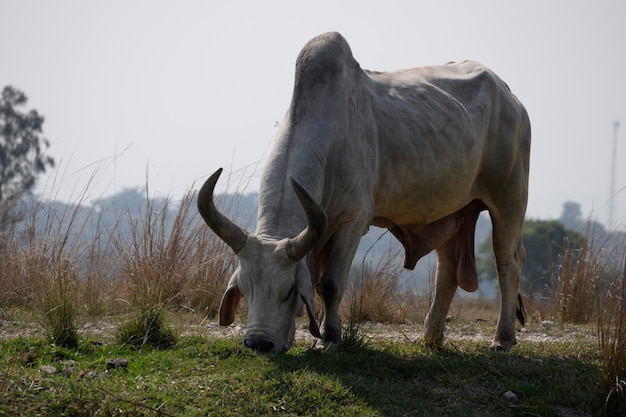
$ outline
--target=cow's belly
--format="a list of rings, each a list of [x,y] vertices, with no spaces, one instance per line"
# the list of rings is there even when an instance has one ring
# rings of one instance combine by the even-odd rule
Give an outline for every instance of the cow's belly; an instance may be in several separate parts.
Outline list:
[[[386,219],[396,224],[430,224],[460,210],[472,201],[479,198],[475,190],[473,181],[449,181],[445,180],[435,181],[429,185],[419,184],[413,184],[409,181],[405,181],[402,187],[390,186],[374,194],[374,218]]]

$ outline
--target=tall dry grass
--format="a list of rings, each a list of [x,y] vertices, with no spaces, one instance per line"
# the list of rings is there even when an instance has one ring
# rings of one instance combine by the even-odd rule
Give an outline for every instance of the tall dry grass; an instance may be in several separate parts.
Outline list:
[[[563,323],[586,324],[594,323],[597,327],[598,341],[598,363],[606,392],[605,415],[626,415],[626,254],[619,240],[619,234],[606,234],[600,238],[587,226],[586,237],[579,248],[573,248],[565,242],[566,249],[560,262],[558,276],[554,281],[551,308]],[[614,261],[621,259],[621,266]],[[597,239],[603,239],[600,244]]]
[[[599,364],[604,380],[607,395],[604,409],[611,415],[626,415],[626,252],[624,258],[624,266],[619,277],[609,284],[598,301],[597,323],[599,346]]]
[[[173,343],[174,339],[166,323],[166,311],[173,309],[183,309],[202,312],[207,316],[213,317],[217,312],[221,295],[225,289],[228,277],[234,267],[232,252],[203,225],[198,223],[195,213],[195,195],[188,191],[181,202],[172,221],[169,216],[171,200],[167,199],[162,206],[157,207],[147,195],[145,208],[138,218],[128,213],[131,228],[129,238],[116,240],[117,252],[122,265],[122,275],[119,280],[128,303],[133,309],[132,317],[118,337],[125,342],[142,346],[147,343],[162,346]]]
[[[182,309],[201,313],[203,318],[216,316],[221,297],[234,266],[232,251],[207,228],[196,213],[194,193],[188,192],[179,204],[167,199],[164,205],[158,204],[146,194],[145,204],[139,212],[123,211],[113,226],[103,220],[104,211],[85,205],[86,193],[62,211],[57,206],[39,201],[30,202],[30,215],[19,226],[0,232],[0,312],[8,313],[13,310],[32,310],[51,339],[60,344],[75,345],[77,323],[85,319],[134,311],[141,321],[152,323],[152,318],[145,319],[146,313],[157,312],[161,316],[171,309]]]
[[[580,248],[573,248],[565,240],[564,245],[565,250],[558,269],[559,273],[557,282],[554,288],[559,317],[562,322],[580,324],[589,323],[595,316],[597,307],[596,305],[598,292],[601,288],[601,283],[605,268],[595,244],[595,240],[592,236],[590,239],[583,239]]]
[[[22,293],[23,300],[6,299],[2,300],[9,305],[23,302],[33,308],[49,339],[58,345],[73,348],[78,346],[78,334],[75,321],[79,311],[81,287],[75,256],[79,251],[75,237],[84,231],[85,224],[79,221],[79,209],[75,207],[60,214],[51,209],[42,214],[44,218],[38,218],[38,210],[34,210],[24,229],[14,228],[11,233],[5,236],[5,252],[3,256],[8,257],[2,284],[7,285],[16,284],[14,289]],[[15,291],[9,294],[16,295]]]
[[[130,235],[116,238],[115,243],[119,259],[122,265],[120,284],[124,287],[123,292],[131,296],[128,300],[131,304],[142,299],[148,299],[174,306],[180,304],[183,298],[188,277],[194,273],[197,267],[195,230],[192,226],[191,217],[192,195],[187,193],[183,199],[173,221],[169,217],[171,200],[167,199],[161,207],[156,207],[154,201],[146,195],[146,204],[139,216],[134,213],[127,213],[130,226]]]
[[[405,294],[400,286],[399,279],[402,266],[399,252],[390,248],[376,261],[367,262],[364,258],[360,266],[354,270],[353,277],[346,300],[342,307],[344,314],[349,320],[355,319],[361,322],[365,321],[387,323],[404,323],[404,315],[401,307]]]

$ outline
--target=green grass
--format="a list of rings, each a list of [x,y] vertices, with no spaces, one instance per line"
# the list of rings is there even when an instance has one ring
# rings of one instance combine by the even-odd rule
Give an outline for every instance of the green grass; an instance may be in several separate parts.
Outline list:
[[[361,416],[555,416],[554,406],[566,407],[596,413],[601,409],[604,398],[597,386],[600,379],[593,341],[520,342],[511,353],[490,353],[485,342],[453,340],[445,343],[440,350],[429,350],[419,343],[376,340],[352,345],[337,352],[326,352],[308,348],[308,343],[300,342],[285,355],[261,354],[243,347],[240,338],[207,338],[200,336],[183,336],[172,349],[155,349],[148,347],[138,350],[101,340],[82,340],[78,350],[52,346],[45,338],[31,339],[20,338],[0,342],[0,415],[61,415],[204,416],[208,415]],[[107,359],[123,357],[129,360],[128,368],[107,370]],[[502,395],[507,391],[513,391],[519,398],[516,403],[507,402]],[[58,371],[52,375],[41,370],[47,364]]]

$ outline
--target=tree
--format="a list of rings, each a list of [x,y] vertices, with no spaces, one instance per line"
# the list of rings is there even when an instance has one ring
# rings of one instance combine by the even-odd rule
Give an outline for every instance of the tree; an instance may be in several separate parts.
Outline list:
[[[520,287],[523,292],[530,294],[545,292],[551,288],[566,249],[573,249],[580,248],[584,238],[580,233],[567,229],[562,222],[555,220],[525,220],[523,232],[523,242],[526,253],[526,260],[524,264],[520,283]],[[496,280],[495,260],[492,249],[492,240],[489,236],[479,247],[477,255],[477,268],[480,274],[490,280]]]
[[[42,128],[45,119],[35,109],[28,111],[21,109],[26,106],[27,98],[24,93],[10,86],[6,86],[2,91],[2,95],[0,99],[0,231],[17,221],[16,205],[19,198],[31,191],[39,174],[44,173],[48,167],[54,167],[54,159],[44,154],[49,145],[48,140],[43,137]]]
[[[569,249],[577,249],[582,246],[584,237],[577,232],[567,229],[560,221],[552,220],[548,221],[542,220],[530,220],[525,223],[523,236],[526,253],[526,260],[523,271],[522,289],[530,293],[543,291],[551,287],[553,278],[558,275],[558,269],[564,258],[565,251]]]

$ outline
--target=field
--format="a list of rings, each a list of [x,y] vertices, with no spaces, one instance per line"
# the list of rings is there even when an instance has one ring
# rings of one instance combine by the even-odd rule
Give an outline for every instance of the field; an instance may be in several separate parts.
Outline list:
[[[310,348],[310,337],[300,323],[296,346],[285,354],[261,354],[243,347],[240,326],[221,328],[193,314],[171,314],[170,324],[180,336],[176,345],[167,349],[135,348],[118,344],[114,336],[117,318],[84,323],[80,330],[81,340],[78,349],[63,348],[48,342],[36,325],[18,317],[2,321],[3,340],[0,345],[0,415],[112,415],[155,416],[254,415],[441,416],[555,416],[594,415],[602,409],[604,400],[599,371],[595,330],[589,326],[532,325],[519,332],[519,343],[511,353],[492,352],[487,349],[494,326],[492,317],[467,321],[454,319],[450,322],[446,341],[439,350],[429,350],[419,342],[419,329],[413,325],[387,325],[364,323],[359,330],[362,337],[355,341],[346,341],[338,352],[326,352]],[[127,359],[128,367],[110,368],[107,362],[116,358]],[[460,316],[477,315],[459,308]]]
[[[98,211],[96,218],[84,219],[79,209],[33,215],[24,228],[1,231],[0,240],[0,415],[36,416],[203,416],[207,415],[364,416],[623,416],[626,412],[626,282],[623,253],[609,253],[621,262],[619,268],[606,266],[608,247],[591,242],[566,254],[549,298],[540,301],[527,297],[528,325],[518,332],[518,343],[509,354],[487,350],[495,327],[497,305],[459,298],[450,310],[445,343],[434,351],[421,344],[421,326],[431,295],[417,294],[398,285],[397,269],[401,262],[393,253],[365,269],[344,298],[342,310],[345,338],[336,353],[313,349],[304,323],[299,323],[296,346],[283,355],[262,354],[243,347],[241,335],[246,322],[244,304],[233,326],[222,329],[215,324],[220,298],[235,263],[233,253],[196,219],[192,192],[175,207],[153,205],[149,197],[140,212],[122,212],[113,227],[103,227],[106,210]],[[93,240],[84,241],[87,231]]]

